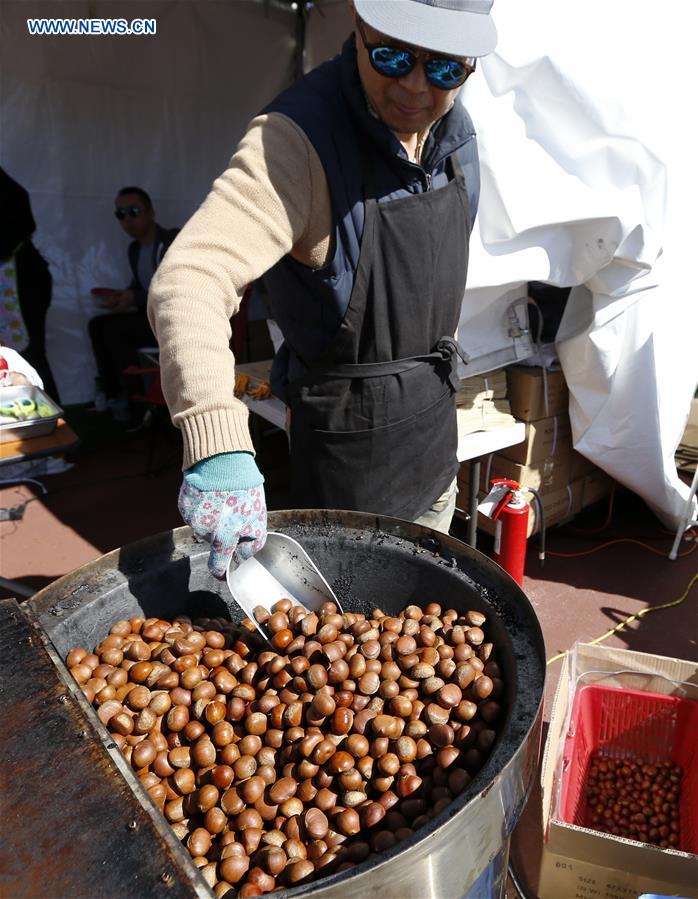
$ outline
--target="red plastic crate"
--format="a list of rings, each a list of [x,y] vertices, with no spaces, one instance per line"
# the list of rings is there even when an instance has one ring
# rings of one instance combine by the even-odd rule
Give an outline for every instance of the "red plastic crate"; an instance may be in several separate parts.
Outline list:
[[[698,702],[680,697],[622,689],[594,684],[577,689],[574,699],[569,733],[565,743],[559,810],[561,821],[583,827],[590,827],[591,811],[586,799],[586,780],[591,757],[594,751],[607,758],[620,759],[632,756],[649,763],[669,759],[682,768],[681,794],[679,802],[680,824],[680,851],[698,854],[698,761],[696,753],[698,738]]]

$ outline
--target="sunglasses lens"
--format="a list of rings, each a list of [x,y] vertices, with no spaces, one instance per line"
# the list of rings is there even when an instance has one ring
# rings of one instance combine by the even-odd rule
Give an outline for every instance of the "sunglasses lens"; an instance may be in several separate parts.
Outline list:
[[[141,207],[135,206],[125,208],[117,208],[114,213],[115,217],[120,221],[124,220],[128,216],[131,218],[136,218],[140,215],[142,211]]]
[[[384,77],[403,77],[410,73],[415,65],[416,59],[409,51],[402,49],[384,46],[386,47],[376,47],[371,50],[370,55],[371,61],[375,70]]]
[[[470,73],[468,68],[456,60],[450,59],[446,59],[432,58],[427,61],[425,68],[427,77],[431,84],[438,88],[445,90],[455,89],[464,83]]]

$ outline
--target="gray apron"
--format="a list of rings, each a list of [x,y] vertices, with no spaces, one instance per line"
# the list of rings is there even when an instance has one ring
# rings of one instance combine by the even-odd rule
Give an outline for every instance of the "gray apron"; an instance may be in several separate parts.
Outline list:
[[[287,386],[288,403],[291,413],[291,490],[293,507],[353,510],[413,519],[424,513],[452,482],[457,470],[457,432],[454,394],[458,385],[456,357],[461,354],[452,336],[457,328],[466,283],[470,221],[468,198],[462,170],[454,153],[449,159],[453,177],[445,187],[381,203],[376,202],[372,176],[365,170],[365,222],[357,271],[347,312],[335,338],[321,358],[309,364],[307,374]]]

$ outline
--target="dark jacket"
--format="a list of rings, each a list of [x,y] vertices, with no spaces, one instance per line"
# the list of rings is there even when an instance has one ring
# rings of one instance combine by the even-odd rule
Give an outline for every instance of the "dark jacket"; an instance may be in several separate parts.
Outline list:
[[[47,263],[36,248],[31,239],[36,229],[28,192],[1,168],[0,169],[0,242],[0,263],[14,257],[20,306],[30,335],[33,351],[38,335],[43,345],[44,323],[43,318],[50,303],[52,290],[52,280]],[[51,378],[43,369],[40,376]],[[37,360],[32,357],[32,365]]]
[[[303,129],[317,152],[326,174],[333,212],[333,258],[322,269],[311,269],[287,255],[264,275],[264,284],[271,298],[272,312],[286,339],[286,346],[275,363],[275,388],[282,391],[282,369],[287,366],[286,376],[292,381],[303,374],[306,362],[319,358],[336,333],[347,311],[359,258],[364,219],[365,166],[370,166],[378,202],[392,201],[408,195],[444,187],[452,176],[447,157],[456,153],[465,176],[469,200],[471,225],[477,210],[480,184],[479,163],[474,127],[465,107],[459,102],[433,127],[424,147],[421,165],[411,162],[397,137],[369,111],[358,74],[354,36],[346,42],[340,55],[318,67],[275,99],[263,112],[279,112],[289,117]]]
[[[23,242],[30,239],[36,229],[27,191],[13,179],[0,167],[0,207],[4,211],[0,220],[0,261],[8,260]]]
[[[138,264],[142,245],[135,239],[128,247],[128,257],[133,276],[129,287],[134,293],[135,303],[138,308],[145,309],[147,301],[147,286],[143,286],[140,282],[138,272]],[[170,229],[165,229],[156,224],[156,238],[152,246],[148,248],[152,253],[154,271],[160,263],[165,253],[174,240],[180,229],[176,228]]]

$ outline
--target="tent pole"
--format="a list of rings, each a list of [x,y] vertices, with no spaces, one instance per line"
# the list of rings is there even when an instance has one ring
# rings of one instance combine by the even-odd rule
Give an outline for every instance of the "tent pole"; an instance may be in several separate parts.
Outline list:
[[[295,80],[302,78],[305,73],[306,41],[306,24],[307,14],[311,5],[304,0],[299,0],[294,4],[296,13],[296,42],[294,64],[294,76]]]

